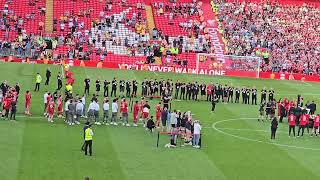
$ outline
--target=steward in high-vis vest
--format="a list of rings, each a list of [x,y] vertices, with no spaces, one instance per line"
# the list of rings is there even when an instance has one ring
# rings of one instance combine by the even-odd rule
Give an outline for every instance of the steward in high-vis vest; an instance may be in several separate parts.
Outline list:
[[[40,87],[40,82],[41,84],[42,79],[41,75],[38,73],[37,72],[36,79],[36,83],[34,91],[39,91]]]
[[[88,125],[88,126],[85,131],[85,155],[87,155],[88,148],[89,146],[89,153],[91,157],[92,155],[92,146],[93,134],[94,136],[92,129],[91,130],[91,125]]]

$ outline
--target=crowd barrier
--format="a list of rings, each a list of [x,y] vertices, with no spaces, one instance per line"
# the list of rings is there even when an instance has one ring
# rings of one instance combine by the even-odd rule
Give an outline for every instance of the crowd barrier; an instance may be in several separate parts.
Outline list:
[[[182,74],[194,74],[201,75],[224,76],[231,76],[253,78],[258,78],[280,80],[302,81],[309,82],[320,82],[320,75],[309,75],[290,73],[283,73],[263,72],[259,72],[259,78],[258,76],[258,72],[254,71],[225,70],[213,69],[208,69],[200,68],[200,69],[181,67],[174,67],[153,65],[141,64],[127,64],[110,62],[92,61],[68,60],[64,62],[70,66],[75,66],[97,68],[106,68],[126,70],[146,71],[155,72],[168,72]],[[5,62],[14,62],[36,64],[47,64],[60,65],[61,62],[50,61],[38,60],[31,60],[27,62],[25,59],[10,57],[5,58],[0,58],[0,61]]]

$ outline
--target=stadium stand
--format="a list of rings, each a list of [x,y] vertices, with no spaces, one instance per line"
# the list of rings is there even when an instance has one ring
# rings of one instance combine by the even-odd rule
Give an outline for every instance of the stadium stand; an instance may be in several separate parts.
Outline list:
[[[174,66],[185,66],[194,68],[196,65],[197,53],[216,53],[206,28],[210,19],[203,14],[203,4],[207,5],[212,3],[220,26],[219,32],[223,35],[227,54],[239,56],[262,56],[265,61],[262,67],[264,71],[272,71],[277,72],[281,71],[310,74],[320,73],[318,60],[320,56],[320,26],[320,15],[319,4],[312,1],[305,3],[297,0],[293,1],[281,0],[268,3],[252,0],[216,0],[212,2],[208,0],[199,1],[195,0],[158,0],[154,1],[146,0],[53,0],[52,12],[46,14],[46,0],[1,0],[0,42],[1,56],[15,56],[19,58],[42,59],[50,59],[57,61],[62,59],[102,61],[107,62],[133,64],[154,63],[159,65]],[[44,28],[49,25],[52,18],[52,28],[46,28],[46,34]],[[53,13],[53,18],[45,17]]]

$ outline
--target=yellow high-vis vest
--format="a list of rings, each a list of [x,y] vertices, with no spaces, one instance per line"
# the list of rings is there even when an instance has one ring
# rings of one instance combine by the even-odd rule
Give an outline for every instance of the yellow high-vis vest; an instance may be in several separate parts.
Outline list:
[[[93,139],[93,136],[89,133],[92,131],[91,128],[87,128],[85,131],[85,141],[88,141]]]
[[[36,83],[41,83],[42,79],[40,75],[38,74],[36,77]]]

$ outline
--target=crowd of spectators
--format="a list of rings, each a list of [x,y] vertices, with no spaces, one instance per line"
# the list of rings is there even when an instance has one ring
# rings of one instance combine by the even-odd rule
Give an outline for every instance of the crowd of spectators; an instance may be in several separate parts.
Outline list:
[[[278,2],[246,2],[237,0],[233,1],[215,0],[218,11],[218,16],[222,24],[224,31],[224,35],[227,40],[228,53],[231,55],[244,56],[256,56],[257,49],[263,49],[268,52],[264,58],[266,60],[262,67],[264,71],[301,73],[310,74],[320,74],[320,65],[318,61],[320,57],[320,9],[311,5],[305,4],[298,6],[289,4],[285,5]]]

